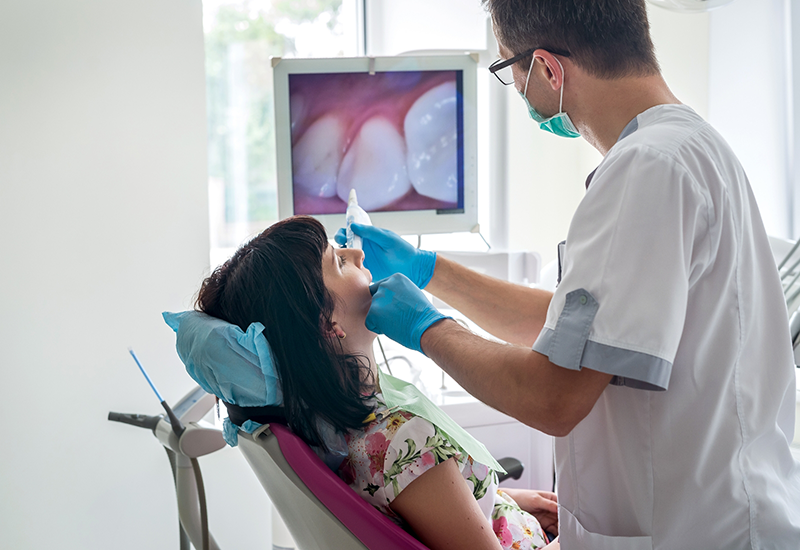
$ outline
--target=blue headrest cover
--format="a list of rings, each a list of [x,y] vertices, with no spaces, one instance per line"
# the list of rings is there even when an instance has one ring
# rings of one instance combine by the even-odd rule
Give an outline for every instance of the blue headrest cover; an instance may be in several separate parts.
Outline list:
[[[215,395],[224,401],[243,407],[283,406],[283,396],[270,347],[263,333],[264,327],[260,322],[252,323],[245,332],[235,325],[198,311],[187,311],[179,313],[163,312],[163,319],[176,332],[177,338],[176,346],[178,354],[190,376],[207,392]],[[319,448],[312,448],[334,472],[348,453],[346,438],[329,424],[321,419],[317,419],[317,426],[328,450],[324,452]],[[223,427],[223,437],[230,447],[237,446],[239,429],[252,433],[262,425],[249,419],[239,427],[226,418]]]
[[[163,312],[163,319],[176,332],[177,338],[176,346],[178,354],[190,376],[207,392],[215,395],[226,402],[245,407],[279,406],[283,404],[283,397],[270,346],[262,333],[264,326],[258,322],[252,323],[244,333],[238,326],[197,311],[187,311],[179,313]]]

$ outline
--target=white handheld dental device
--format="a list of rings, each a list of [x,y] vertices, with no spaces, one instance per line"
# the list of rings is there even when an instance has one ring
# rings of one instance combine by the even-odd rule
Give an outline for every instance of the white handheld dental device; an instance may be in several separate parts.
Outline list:
[[[348,198],[348,204],[346,212],[346,248],[362,249],[362,238],[354,234],[351,228],[351,223],[356,223],[364,225],[372,225],[368,215],[358,204],[356,190],[351,188]]]

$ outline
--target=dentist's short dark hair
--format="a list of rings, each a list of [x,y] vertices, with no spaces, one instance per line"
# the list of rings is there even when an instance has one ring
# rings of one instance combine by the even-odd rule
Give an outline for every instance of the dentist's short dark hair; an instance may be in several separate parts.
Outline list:
[[[497,37],[501,43],[515,55],[534,47],[566,51],[570,52],[570,60],[594,76],[601,78],[612,79],[628,76],[645,76],[658,74],[660,70],[651,38],[645,0],[483,0],[484,5],[491,15]],[[532,59],[528,57],[519,61],[521,67],[528,68]]]

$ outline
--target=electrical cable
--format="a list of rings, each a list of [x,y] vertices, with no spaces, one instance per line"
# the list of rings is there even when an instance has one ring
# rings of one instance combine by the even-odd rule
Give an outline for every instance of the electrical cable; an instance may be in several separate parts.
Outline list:
[[[199,502],[200,506],[202,541],[202,546],[199,550],[209,550],[209,537],[208,520],[205,494],[203,481],[198,462],[196,458],[190,458],[194,472],[197,488]]]
[[[413,364],[408,358],[404,356],[399,355],[397,356],[389,357],[387,362],[382,364],[386,364],[388,369],[388,362],[399,360],[405,362],[409,367],[410,368],[414,368]],[[391,371],[390,374],[391,376]]]
[[[179,518],[179,538],[180,550],[190,550],[190,541],[186,532]],[[177,468],[175,454],[171,449],[164,447],[169,459],[173,475],[173,479],[177,492]]]
[[[386,355],[379,336],[377,336],[376,339],[378,343],[381,353],[384,359],[384,364],[389,372],[389,375],[393,376],[393,374],[390,366],[389,365],[389,361],[386,357]]]
[[[491,250],[491,248],[492,248],[490,244],[480,231],[479,230],[478,234],[485,244],[486,244],[487,248],[487,252]]]

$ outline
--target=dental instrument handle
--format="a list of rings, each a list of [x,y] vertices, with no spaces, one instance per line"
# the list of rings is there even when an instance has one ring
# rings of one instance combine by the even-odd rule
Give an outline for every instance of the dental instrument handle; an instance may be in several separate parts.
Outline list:
[[[183,425],[166,402],[161,396],[134,352],[130,347],[129,352],[133,358],[142,373],[166,412],[171,424],[173,431],[177,437],[180,437],[185,430]]]
[[[124,423],[143,428],[154,430],[159,421],[164,417],[161,415],[157,415],[153,416],[147,415],[112,412],[108,412],[108,420],[118,422]]]
[[[172,429],[175,434],[179,439],[185,430],[185,428],[181,422],[166,402],[167,401],[162,400],[161,403],[169,418]]]

